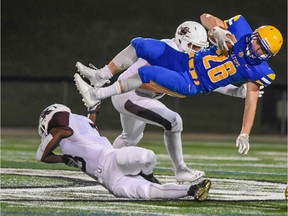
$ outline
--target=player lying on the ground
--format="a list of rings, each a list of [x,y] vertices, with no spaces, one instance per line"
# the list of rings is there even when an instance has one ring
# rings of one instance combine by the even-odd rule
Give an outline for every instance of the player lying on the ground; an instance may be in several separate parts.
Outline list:
[[[126,146],[133,146],[137,145],[143,136],[143,132],[145,128],[146,124],[152,124],[164,128],[164,143],[172,162],[175,174],[175,177],[178,182],[192,182],[206,175],[203,171],[188,168],[183,159],[181,133],[183,129],[182,119],[180,115],[167,107],[160,101],[158,99],[162,98],[164,94],[158,93],[147,88],[147,85],[142,85],[141,87],[129,92],[125,94],[116,95],[111,97],[112,102],[115,108],[120,114],[120,119],[122,127],[122,133],[117,137],[113,143],[113,148],[120,148]],[[207,48],[209,44],[205,28],[199,23],[192,21],[186,21],[178,26],[175,33],[175,38],[162,40],[174,49],[187,53],[191,52],[195,52],[201,49]],[[241,85],[243,86],[238,87],[230,85],[216,89],[214,91],[232,96],[244,98],[246,97],[246,84]],[[122,80],[137,73],[139,68],[149,63],[141,58],[119,76],[118,80]],[[84,75],[90,77],[90,82],[96,85],[94,78],[95,69],[86,67],[79,62],[76,65],[80,72],[85,71]],[[261,97],[263,93],[261,90],[259,97]]]
[[[106,188],[109,192],[117,197],[151,199],[174,199],[189,196],[193,196],[195,200],[203,201],[207,199],[209,190],[211,186],[210,180],[206,179],[197,184],[189,185],[180,185],[172,183],[162,184],[154,177],[153,170],[156,164],[156,156],[153,151],[138,147],[124,147],[120,149],[114,149],[106,137],[100,136],[99,132],[94,124],[96,119],[96,113],[98,110],[100,102],[98,102],[94,109],[90,110],[89,118],[84,116],[75,114],[66,106],[59,104],[54,104],[49,106],[43,110],[40,116],[38,130],[41,137],[41,142],[36,154],[36,160],[47,163],[65,163],[66,165],[79,168],[88,175],[95,179],[99,184]],[[58,146],[61,150],[63,155],[52,153]]]
[[[218,46],[212,46],[204,50],[188,54],[177,51],[165,43],[159,40],[138,38],[132,40],[130,45],[122,51],[105,67],[96,71],[94,78],[99,84],[103,84],[116,73],[120,72],[133,64],[139,58],[145,59],[150,65],[140,67],[138,73],[129,78],[121,80],[108,87],[104,88],[92,87],[82,80],[79,74],[75,74],[75,81],[78,89],[82,95],[85,102],[88,106],[92,106],[100,99],[130,91],[140,86],[144,83],[148,83],[161,91],[175,96],[182,97],[194,95],[202,93],[208,93],[219,87],[234,83],[247,83],[247,95],[245,101],[245,106],[241,131],[236,140],[236,145],[240,154],[247,154],[250,148],[249,141],[249,137],[253,124],[255,116],[260,86],[268,86],[275,78],[275,74],[266,61],[271,57],[276,55],[281,48],[283,41],[282,35],[278,29],[269,25],[261,27],[253,31],[243,16],[238,15],[228,20],[223,21],[216,17],[208,14],[204,14],[200,17],[203,25],[210,31],[214,38],[210,39]]]

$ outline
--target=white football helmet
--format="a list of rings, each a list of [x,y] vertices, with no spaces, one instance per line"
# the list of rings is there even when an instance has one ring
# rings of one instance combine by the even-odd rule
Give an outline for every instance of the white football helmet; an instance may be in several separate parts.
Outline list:
[[[209,42],[207,40],[207,33],[205,29],[200,23],[192,21],[186,21],[178,26],[178,27],[175,34],[175,41],[180,51],[188,53],[198,51],[194,49],[193,50],[193,46],[197,46],[201,49],[207,48],[209,46]]]
[[[52,117],[56,112],[67,112],[71,113],[71,111],[67,106],[60,104],[55,104],[51,105],[46,108],[41,112],[39,120],[38,132],[41,137],[43,138],[47,136],[48,134],[48,124]]]

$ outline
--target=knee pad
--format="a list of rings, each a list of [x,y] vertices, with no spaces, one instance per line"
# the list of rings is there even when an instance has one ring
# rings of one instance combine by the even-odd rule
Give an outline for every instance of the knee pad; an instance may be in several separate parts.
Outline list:
[[[182,132],[183,128],[183,124],[181,116],[177,113],[175,111],[175,116],[172,122],[171,123],[171,132]]]

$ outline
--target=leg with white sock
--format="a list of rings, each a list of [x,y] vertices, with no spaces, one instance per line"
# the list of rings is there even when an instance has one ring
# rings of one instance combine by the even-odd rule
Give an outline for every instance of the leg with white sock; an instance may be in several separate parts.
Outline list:
[[[166,130],[164,132],[164,140],[165,146],[171,159],[173,164],[174,170],[178,170],[176,169],[181,166],[186,166],[184,162],[183,155],[182,147],[181,132],[174,132]]]
[[[141,79],[138,73],[131,77],[124,80],[121,80],[107,87],[98,88],[94,88],[84,81],[78,73],[74,74],[74,78],[75,84],[79,92],[82,96],[85,103],[85,104],[88,108],[93,106],[98,103],[99,103],[99,100],[126,92],[130,91],[139,87],[142,83]]]
[[[182,144],[181,133],[183,129],[183,126],[182,119],[179,114],[174,112],[174,117],[172,122],[171,123],[171,130],[165,130],[164,133],[164,141],[165,145],[173,163],[174,168],[175,172],[175,177],[178,182],[192,182],[197,180],[205,175],[206,174],[202,171],[197,170],[188,168],[184,162],[183,155]]]
[[[162,185],[152,184],[149,189],[149,196],[151,199],[155,199],[159,198],[164,199],[174,199],[181,198],[187,196],[193,196],[195,200],[200,201],[205,201],[208,197],[209,192],[211,185],[211,181],[207,179],[204,180],[197,184],[189,185],[179,185],[171,183],[164,184]]]
[[[172,160],[175,172],[175,176],[176,180],[180,183],[185,182],[192,182],[197,180],[205,176],[205,172],[194,169],[192,169],[188,168],[184,162],[183,155],[182,146],[181,133],[179,132],[166,131],[164,133],[164,142],[171,159]]]
[[[134,62],[136,62],[138,58],[135,51],[134,47],[131,45],[129,45],[113,58],[111,62],[107,65],[106,65],[102,68],[99,69],[94,66],[91,63],[90,65],[92,68],[86,66],[79,62],[76,63],[76,66],[81,75],[82,75],[87,78],[88,78],[91,84],[96,87],[100,87],[107,83],[112,76],[126,69],[131,66]]]
[[[133,76],[124,80],[121,80],[116,82],[110,86],[102,88],[95,88],[91,90],[91,94],[93,94],[96,100],[97,99],[103,99],[116,95],[130,91],[137,88],[141,86],[142,82],[140,77],[138,73]]]
[[[77,61],[76,65],[77,69],[80,74],[88,79],[90,79],[89,80],[91,84],[92,85],[96,87],[100,87],[104,85],[105,84],[110,82],[109,80],[113,75],[111,71],[107,65],[100,69],[97,68],[91,64],[89,65],[92,67],[87,67],[81,63]]]
[[[179,185],[172,183],[168,183],[166,184],[160,185],[156,184],[152,184],[149,189],[149,194],[151,199],[155,199],[159,198],[164,199],[173,199],[180,198],[184,197],[188,195],[189,185]]]
[[[172,183],[168,183],[161,185],[149,182],[145,180],[139,176],[124,176],[113,184],[111,186],[110,192],[117,197],[144,199],[177,199],[185,197],[190,196],[194,197],[194,200],[201,201],[205,201],[208,197],[209,192],[211,185],[211,181],[207,179],[197,184],[191,185],[180,185]]]

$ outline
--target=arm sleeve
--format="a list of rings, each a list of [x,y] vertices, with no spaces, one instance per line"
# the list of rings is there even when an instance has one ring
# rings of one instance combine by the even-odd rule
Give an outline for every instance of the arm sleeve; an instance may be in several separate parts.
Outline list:
[[[53,116],[48,125],[48,133],[53,128],[61,128],[67,130],[71,130],[71,128],[69,126],[69,119],[70,113],[68,112],[56,112]]]
[[[227,28],[230,32],[234,34],[238,42],[238,40],[243,36],[252,33],[253,31],[248,23],[245,18],[242,15],[238,15],[233,17],[228,20],[225,20],[224,23],[225,28]]]

